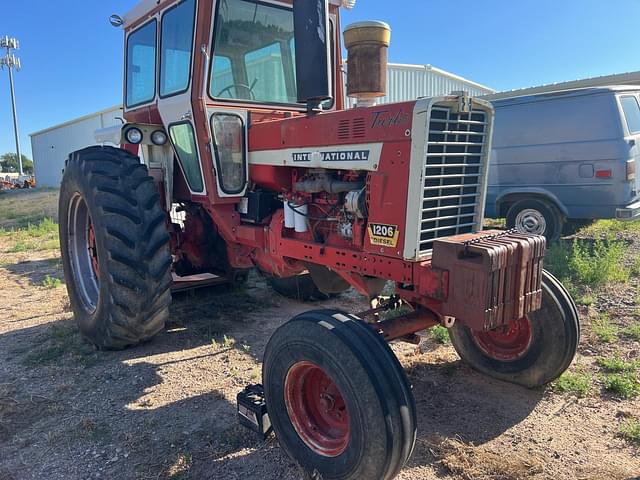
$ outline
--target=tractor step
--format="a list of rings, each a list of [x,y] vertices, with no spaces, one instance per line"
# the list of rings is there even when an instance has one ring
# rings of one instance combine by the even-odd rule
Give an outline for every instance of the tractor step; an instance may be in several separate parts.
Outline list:
[[[239,422],[241,425],[257,433],[264,439],[268,437],[272,430],[271,423],[267,411],[264,393],[263,385],[250,385],[237,395],[237,410]]]

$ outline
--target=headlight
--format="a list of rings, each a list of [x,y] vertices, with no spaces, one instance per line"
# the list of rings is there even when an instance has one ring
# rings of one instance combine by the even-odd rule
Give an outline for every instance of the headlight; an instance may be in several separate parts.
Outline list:
[[[155,130],[151,135],[151,140],[153,144],[160,146],[164,145],[167,141],[168,140],[167,136],[165,132],[161,130]]]
[[[132,127],[125,132],[125,139],[126,139],[128,143],[137,145],[141,143],[143,139],[143,134],[141,130],[137,128],[133,127]]]

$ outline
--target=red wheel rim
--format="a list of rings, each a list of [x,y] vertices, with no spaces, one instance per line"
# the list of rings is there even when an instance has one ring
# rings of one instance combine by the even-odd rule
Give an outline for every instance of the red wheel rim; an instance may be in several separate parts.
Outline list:
[[[350,439],[350,423],[349,416],[343,396],[334,381],[316,364],[309,362],[298,362],[291,367],[286,377],[284,394],[287,413],[296,431],[305,444],[315,453],[327,457],[337,457],[345,451]]]
[[[489,357],[501,361],[515,361],[524,356],[528,351],[531,344],[532,334],[530,320],[526,316],[520,319],[512,321],[506,326],[486,332],[476,331],[472,331],[472,336],[477,346]]]
[[[94,228],[90,218],[88,220],[87,245],[91,261],[91,265],[97,281],[99,277],[99,267],[96,242]]]

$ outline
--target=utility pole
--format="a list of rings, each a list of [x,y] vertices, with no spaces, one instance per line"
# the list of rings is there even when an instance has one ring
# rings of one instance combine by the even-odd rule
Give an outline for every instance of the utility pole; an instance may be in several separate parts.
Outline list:
[[[20,59],[10,52],[13,50],[19,50],[19,43],[17,39],[6,36],[0,38],[0,48],[6,49],[6,53],[4,57],[0,58],[0,66],[3,70],[5,66],[8,68],[10,84],[11,97],[13,113],[14,130],[17,156],[19,168],[19,175],[24,176],[20,145],[19,132],[15,96],[13,73],[14,67],[18,72],[21,68],[21,64]]]

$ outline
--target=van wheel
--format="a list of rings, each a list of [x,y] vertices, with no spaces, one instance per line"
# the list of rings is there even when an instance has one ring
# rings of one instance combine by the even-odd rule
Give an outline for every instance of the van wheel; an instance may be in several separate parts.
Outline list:
[[[529,234],[544,235],[549,243],[553,242],[559,239],[562,231],[563,223],[563,219],[560,213],[556,207],[547,201],[535,199],[526,199],[514,203],[509,209],[507,213],[507,228],[514,228],[520,232]]]

